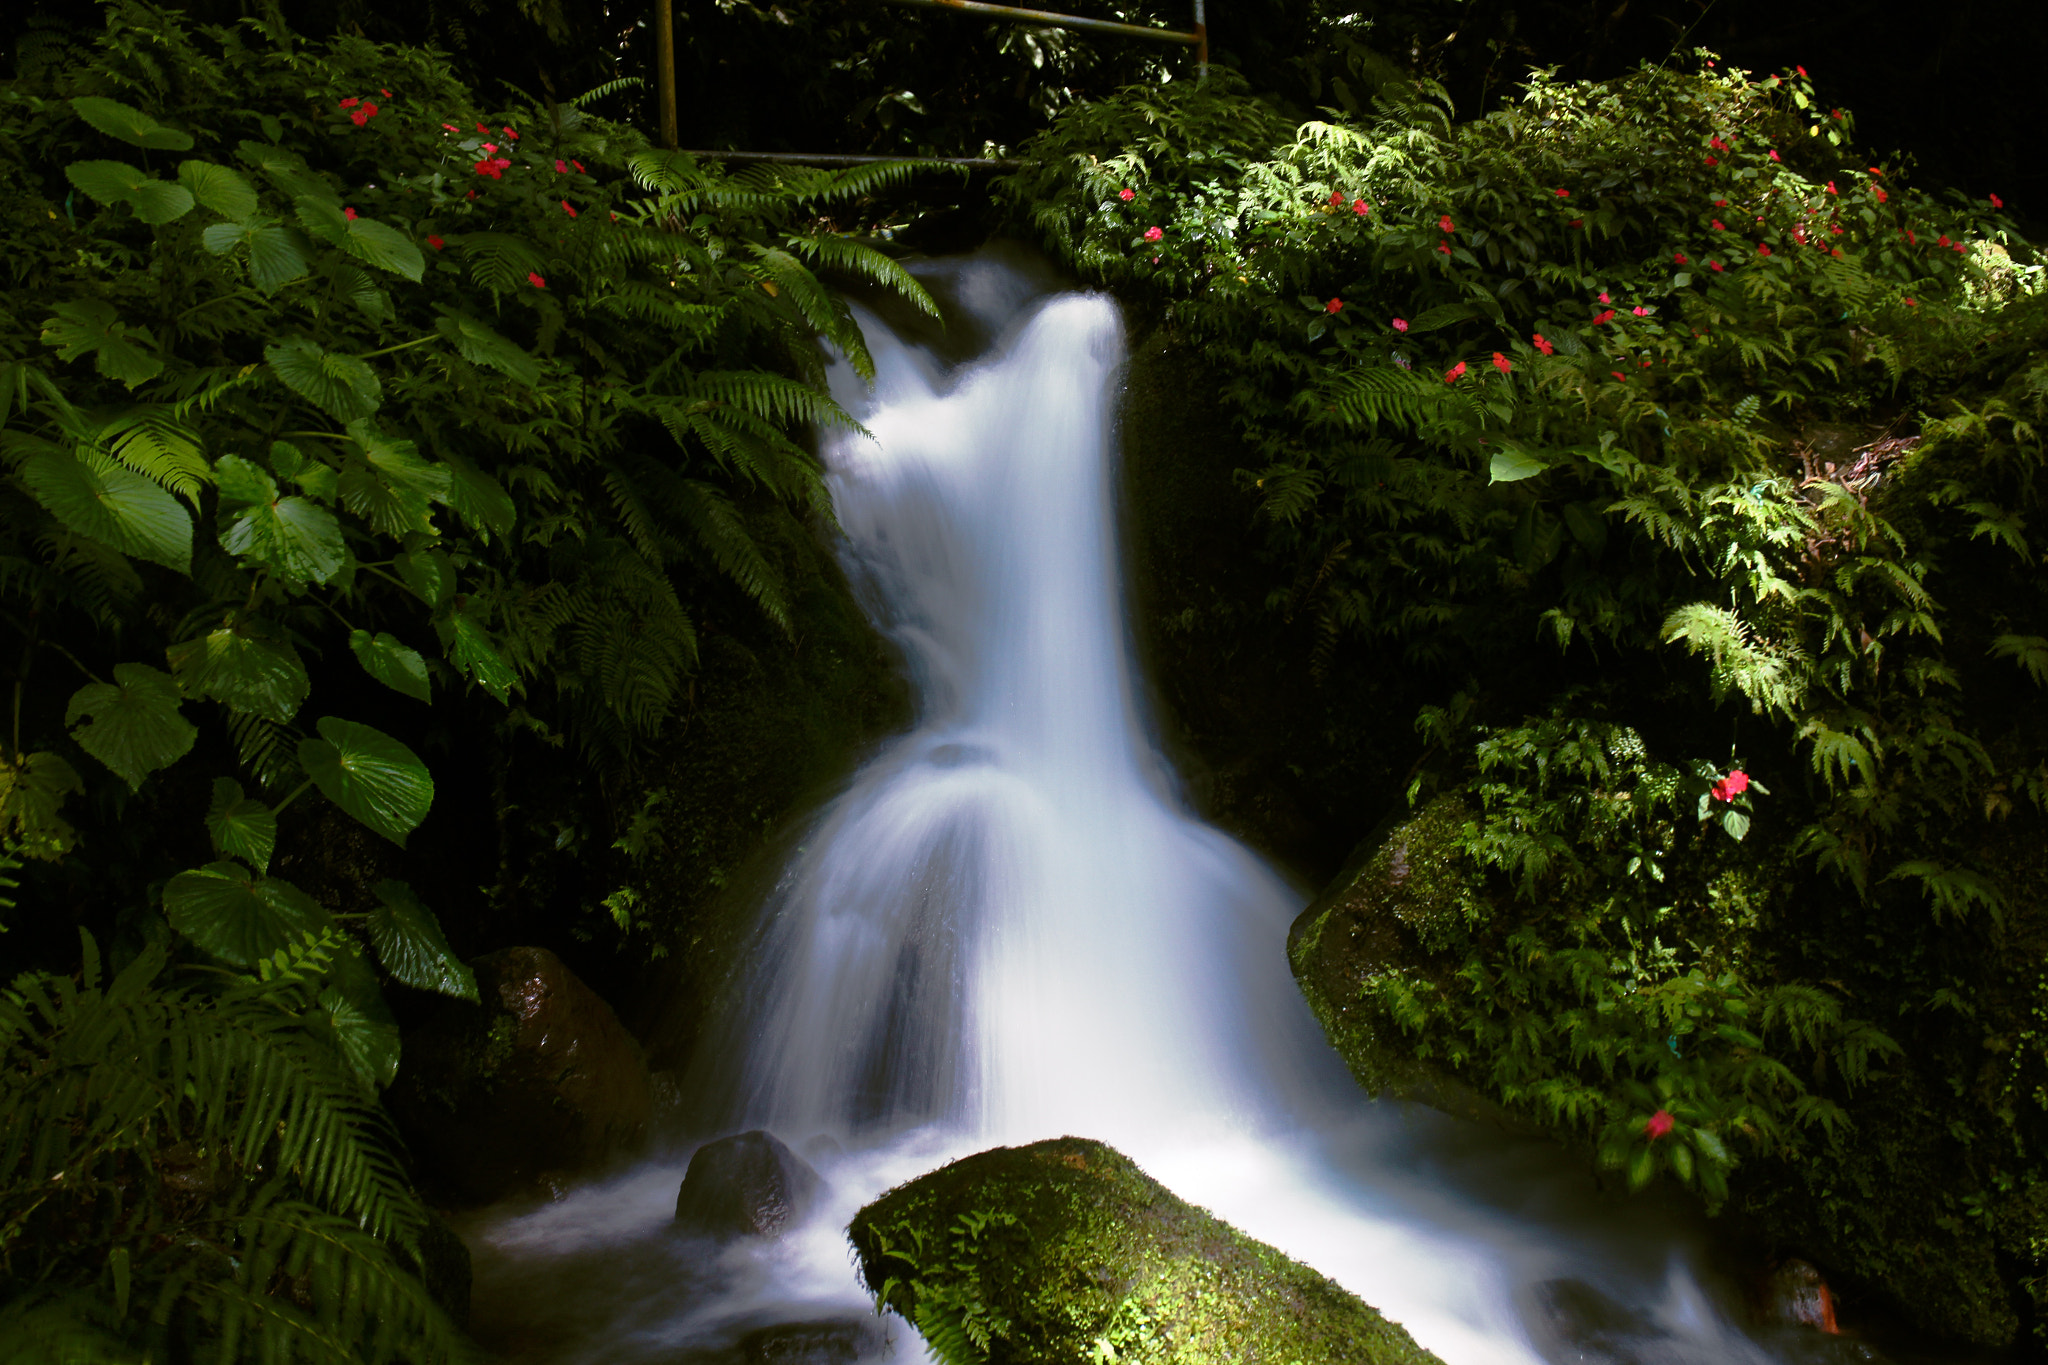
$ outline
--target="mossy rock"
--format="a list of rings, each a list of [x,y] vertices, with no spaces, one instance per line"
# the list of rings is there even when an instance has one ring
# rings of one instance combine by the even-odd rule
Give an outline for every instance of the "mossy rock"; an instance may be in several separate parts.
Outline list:
[[[1476,891],[1457,852],[1457,835],[1471,813],[1457,796],[1440,797],[1410,818],[1385,821],[1359,845],[1348,865],[1294,921],[1287,951],[1295,977],[1327,1036],[1362,1087],[1372,1093],[1419,1102],[1451,1114],[1519,1133],[1535,1131],[1527,1120],[1510,1112],[1466,1083],[1415,1055],[1413,1041],[1366,996],[1367,986],[1383,973],[1400,969],[1446,983],[1457,964],[1443,952],[1448,928],[1462,919]]]
[[[1325,1277],[1177,1198],[1123,1155],[1100,1142],[1068,1137],[966,1157],[892,1191],[857,1213],[849,1230],[864,1280],[888,1306],[919,1327],[939,1359],[1006,1365],[1078,1365],[1101,1360],[1179,1365],[1418,1365],[1436,1361],[1399,1326]]]

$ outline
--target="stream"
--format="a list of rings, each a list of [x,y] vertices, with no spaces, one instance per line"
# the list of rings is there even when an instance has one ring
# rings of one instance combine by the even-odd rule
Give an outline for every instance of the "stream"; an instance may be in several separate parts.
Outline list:
[[[885,746],[805,828],[765,903],[749,963],[686,1081],[687,1108],[701,1130],[640,1165],[545,1205],[491,1210],[462,1228],[475,1253],[477,1334],[506,1358],[535,1365],[925,1359],[918,1337],[896,1318],[877,1319],[854,1274],[843,1228],[879,1192],[972,1151],[1073,1133],[1115,1145],[1176,1193],[1354,1290],[1451,1365],[1528,1365],[1568,1361],[1763,1362],[1799,1358],[1739,1331],[1738,1290],[1714,1268],[1711,1238],[1682,1201],[1603,1196],[1581,1164],[1552,1149],[1360,1094],[1324,1040],[1289,973],[1284,942],[1305,896],[1249,850],[1196,818],[1158,744],[1133,660],[1115,525],[1115,429],[1125,345],[1117,307],[1103,294],[1048,291],[1029,270],[986,254],[918,268],[961,334],[989,339],[977,360],[958,364],[863,313],[878,373],[871,390],[843,360],[832,367],[834,394],[868,429],[821,436],[846,567],[875,621],[900,648],[919,702],[915,726]],[[809,1158],[831,1184],[822,1210],[781,1241],[713,1245],[670,1235],[677,1188],[695,1140],[764,1127]],[[1634,1354],[1592,1354],[1559,1333],[1561,1291],[1624,1323]]]

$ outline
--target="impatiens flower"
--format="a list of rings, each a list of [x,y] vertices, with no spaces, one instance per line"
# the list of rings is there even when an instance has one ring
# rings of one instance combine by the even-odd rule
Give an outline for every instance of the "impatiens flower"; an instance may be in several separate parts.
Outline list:
[[[536,272],[530,272],[528,278],[530,284],[537,288],[546,289],[546,282],[544,278]]]
[[[1768,152],[1768,159],[1774,162],[1781,162],[1782,159],[1777,149],[1773,148]]]
[[[1444,382],[1451,383],[1462,377],[1466,372],[1466,363],[1461,360],[1445,373]]]
[[[1598,297],[1599,301],[1603,304],[1611,303],[1611,299],[1610,294],[1606,291],[1602,291]]]
[[[2004,206],[2004,202],[2000,196],[1995,193],[1989,194],[1989,202],[1994,209],[2002,209]]]
[[[1334,315],[1340,312],[1344,306],[1341,298],[1333,297],[1325,304],[1325,311],[1330,314]]]
[[[1839,235],[1843,232],[1843,228],[1838,224],[1830,224],[1830,233],[1834,235]]]
[[[1917,237],[1912,229],[1908,228],[1904,230],[1904,235],[1910,244],[1917,245]]]
[[[1643,368],[1649,368],[1653,362],[1649,359],[1645,359],[1640,362],[1640,366]]]
[[[1688,264],[1688,258],[1682,253],[1675,253],[1673,259],[1675,264],[1682,265]]]
[[[521,134],[509,127],[505,127],[501,129],[505,136],[512,140],[518,140]]]
[[[391,92],[387,89],[380,89],[380,94],[386,98],[391,98]]]
[[[1873,167],[1867,168],[1869,174],[1875,177],[1881,177],[1885,174],[1881,168]]]
[[[1675,1123],[1672,1115],[1660,1108],[1647,1121],[1644,1127],[1644,1132],[1652,1141],[1660,1139],[1670,1133]]]
[[[1802,66],[1795,65],[1795,70],[1798,75],[1803,78],[1808,77],[1808,71]]]
[[[477,193],[473,188],[466,193],[466,199],[473,201],[477,196]]]
[[[1717,207],[1728,207],[1729,201],[1725,198],[1718,198],[1712,202]]]
[[[479,133],[488,133],[487,127],[481,123],[475,124],[475,131]]]
[[[1540,334],[1533,334],[1532,341],[1537,350],[1544,355],[1554,355],[1554,345]]]
[[[358,97],[349,97],[340,101],[338,107],[342,109],[350,109],[355,107],[360,101]]]
[[[1717,151],[1722,151],[1727,149],[1727,145],[1718,135],[1710,137],[1710,147]]]
[[[1839,195],[1838,189],[1834,181],[1826,182],[1825,192],[1831,195]]]
[[[1627,377],[1623,372],[1617,371],[1610,371],[1611,376],[1618,381],[1626,382]]]
[[[1718,218],[1711,221],[1711,228],[1715,231],[1725,231],[1725,226]]]
[[[1452,220],[1447,214],[1440,217],[1439,224],[1441,231],[1446,234],[1454,233],[1456,229]]]
[[[1149,242],[1155,242],[1161,240],[1163,236],[1163,229],[1156,225],[1147,228],[1143,235],[1143,239]]]
[[[1734,769],[1715,782],[1710,790],[1714,799],[1723,802],[1730,802],[1748,788],[1751,780],[1742,769]]]
[[[1951,239],[1945,234],[1938,237],[1936,244],[1939,247],[1947,247],[1951,245]]]
[[[1759,243],[1757,250],[1760,256],[1768,257],[1773,254],[1771,248],[1766,244]]]
[[[1903,299],[1903,303],[1909,307],[1917,307],[1917,302],[1912,298],[1908,297]]]
[[[1568,227],[1574,229],[1582,228],[1583,223],[1582,219],[1569,220]]]
[[[1958,253],[1965,253],[1967,249],[1965,244],[1958,242],[1953,245],[1953,249]]]
[[[434,250],[439,251],[443,249],[445,245],[444,239],[437,235],[431,235],[426,239],[428,245]]]
[[[1496,351],[1492,357],[1492,362],[1498,371],[1505,375],[1512,372],[1512,363],[1503,353]]]
[[[1451,247],[1448,239],[1441,240],[1437,249],[1441,254],[1451,254]]]
[[[446,131],[455,132],[460,130],[455,125],[447,123],[443,123],[442,126]]]
[[[1888,196],[1885,190],[1880,187],[1874,189],[1875,196],[1880,203],[1888,202]]]
[[[1711,260],[1708,264],[1711,270],[1718,273],[1723,272],[1724,268],[1721,263]]]
[[[352,221],[356,219],[357,214],[353,207],[346,207],[345,205],[344,210],[345,219]]]
[[[1341,207],[1345,201],[1344,195],[1338,191],[1333,191],[1330,197],[1329,204],[1334,207]]]
[[[1635,316],[1649,316],[1649,310],[1644,306],[1639,305],[1634,307],[1632,311]]]
[[[577,210],[567,201],[563,200],[560,205],[564,213],[573,218],[578,216]]]
[[[1613,309],[1607,309],[1593,316],[1591,320],[1591,325],[1604,325],[1614,317],[1615,313]]]
[[[1135,191],[1127,187],[1120,190],[1118,196],[1121,201],[1126,202],[1132,201],[1135,197]]]
[[[1409,323],[1404,319],[1396,317],[1391,320],[1391,327],[1398,332],[1406,332],[1409,328]]]
[[[350,115],[351,122],[358,127],[364,126],[375,110],[375,106],[364,106]]]
[[[1369,215],[1370,209],[1370,205],[1361,198],[1354,201],[1352,206],[1354,214],[1361,216]]]
[[[1711,167],[1719,165],[1717,157],[1709,156],[1704,159],[1704,165]]]
[[[1556,197],[1563,198],[1570,197],[1570,190],[1566,188],[1559,188],[1554,191]]]
[[[1807,243],[1808,238],[1803,225],[1795,225],[1792,230],[1792,235],[1796,242],[1803,244]]]
[[[557,159],[554,164],[556,174],[566,174],[568,169],[567,165],[563,160]]]
[[[585,169],[583,165],[578,161],[571,159],[570,164],[576,172],[583,173]]]

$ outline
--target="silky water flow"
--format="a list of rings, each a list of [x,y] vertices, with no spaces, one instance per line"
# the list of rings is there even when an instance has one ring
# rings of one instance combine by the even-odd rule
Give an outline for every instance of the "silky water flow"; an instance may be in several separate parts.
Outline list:
[[[935,263],[924,272],[959,330],[994,338],[979,360],[955,367],[862,314],[876,367],[872,387],[836,361],[833,393],[866,429],[821,435],[845,566],[872,614],[906,659],[920,717],[812,821],[765,902],[755,948],[690,1085],[726,1132],[763,1127],[811,1157],[832,1191],[809,1224],[776,1241],[715,1246],[668,1235],[682,1160],[660,1159],[536,1209],[489,1215],[465,1230],[478,1258],[475,1317],[488,1343],[516,1359],[600,1365],[745,1359],[736,1344],[774,1324],[832,1323],[870,1359],[923,1360],[917,1336],[894,1318],[878,1322],[856,1281],[843,1231],[854,1210],[887,1188],[972,1151],[1070,1134],[1116,1145],[1177,1194],[1325,1273],[1378,1308],[1451,1365],[1581,1359],[1546,1329],[1545,1298],[1563,1280],[1594,1287],[1674,1362],[1764,1362],[1772,1357],[1731,1327],[1693,1273],[1693,1237],[1673,1208],[1605,1202],[1561,1155],[1408,1106],[1366,1101],[1336,1062],[1289,974],[1284,942],[1304,898],[1250,851],[1191,816],[1146,721],[1127,635],[1114,513],[1114,433],[1124,354],[1118,310],[1103,294],[1041,292],[1026,271],[988,257]]]

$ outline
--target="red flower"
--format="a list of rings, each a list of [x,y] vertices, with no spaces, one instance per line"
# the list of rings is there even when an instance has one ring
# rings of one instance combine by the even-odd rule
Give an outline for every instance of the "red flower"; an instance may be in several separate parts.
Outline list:
[[[1615,315],[1614,309],[1608,309],[1594,315],[1591,320],[1592,325],[1603,325],[1610,321]]]
[[[1496,351],[1492,357],[1492,362],[1498,371],[1505,375],[1512,372],[1512,363],[1503,353]]]
[[[1391,320],[1391,327],[1398,332],[1406,332],[1409,328],[1408,322],[1404,319],[1396,317]]]
[[[446,130],[451,132],[460,131],[455,125],[447,123],[443,123],[442,127]]]
[[[1682,253],[1675,253],[1673,259],[1675,264],[1682,265],[1688,264],[1688,258]]]
[[[1641,368],[1649,368],[1653,362],[1649,359],[1645,359],[1640,362]]]
[[[356,219],[357,214],[353,207],[345,207],[344,210],[345,219],[352,221]]]
[[[1954,244],[1953,249],[1958,253],[1965,253],[1967,250],[1965,244],[1959,242]]]
[[[1574,229],[1582,227],[1583,223],[1582,219],[1569,220],[1568,227]]]
[[[1795,65],[1795,70],[1800,77],[1804,78],[1808,77],[1808,71],[1802,66]]]
[[[1441,254],[1451,254],[1451,247],[1448,239],[1441,240],[1437,249]]]
[[[1440,217],[1439,224],[1441,231],[1446,234],[1454,233],[1456,229],[1452,220],[1447,214]]]
[[[1711,167],[1719,165],[1718,159],[1712,156],[1709,156],[1704,159],[1704,164]]]
[[[1723,272],[1724,268],[1722,264],[1718,262],[1710,261],[1708,264],[1711,270],[1718,273]]]
[[[1873,167],[1868,167],[1868,173],[1875,177],[1881,177],[1884,173],[1881,168]]]
[[[434,250],[439,251],[443,249],[445,245],[444,239],[437,235],[431,235],[426,239],[428,245]]]
[[[1118,196],[1121,201],[1126,202],[1132,201],[1135,197],[1135,191],[1128,187],[1120,190]]]
[[[351,122],[358,127],[365,126],[374,108],[373,106],[366,106],[350,115]]]
[[[1370,211],[1370,205],[1361,198],[1354,201],[1352,206],[1353,210],[1356,215],[1363,216],[1368,215]]]
[[[353,108],[360,102],[358,97],[349,97],[340,101],[338,107],[342,109],[349,109]]]
[[[513,140],[518,140],[521,134],[509,127],[503,127],[502,131],[504,135]]]
[[[380,89],[380,94],[386,98],[391,98],[391,92],[387,89]]]
[[[1917,245],[1917,237],[1912,229],[1908,228],[1903,231],[1909,244]]]
[[[1660,1108],[1649,1118],[1644,1126],[1644,1132],[1653,1141],[1660,1139],[1671,1132],[1675,1122],[1672,1115]]]
[[[1947,247],[1951,245],[1951,239],[1945,234],[1938,237],[1936,244],[1939,247]]]
[[[1781,162],[1782,158],[1777,150],[1774,148],[1768,152],[1768,159],[1774,162]]]
[[[1599,302],[1604,304],[1611,303],[1611,299],[1610,295],[1607,291],[1603,291],[1598,296]]]
[[[1830,224],[1830,233],[1834,235],[1840,235],[1843,231],[1842,227],[1838,224]]]
[[[1757,249],[1760,256],[1768,257],[1773,254],[1769,245],[1760,243]]]
[[[487,159],[474,162],[473,169],[476,174],[482,176],[488,176],[494,179],[502,179],[502,172],[511,163],[500,159]]]
[[[570,163],[576,172],[583,173],[585,169],[583,165],[578,161],[571,159]]]
[[[1341,299],[1333,296],[1325,305],[1326,312],[1333,315],[1341,312],[1344,305]]]
[[[1627,376],[1623,373],[1619,371],[1610,371],[1612,377],[1618,381],[1626,382]]]
[[[1750,784],[1750,779],[1742,769],[1734,769],[1715,782],[1710,790],[1713,798],[1718,801],[1729,802],[1746,790]]]
[[[1466,364],[1461,360],[1445,373],[1444,380],[1447,384],[1454,382],[1466,373]]]
[[[1532,340],[1535,347],[1544,355],[1554,355],[1554,346],[1540,334],[1534,334]]]
[[[1725,226],[1718,218],[1711,220],[1711,228],[1715,231],[1725,231]]]
[[[556,174],[566,174],[568,169],[567,165],[563,160],[557,159],[554,164]]]
[[[493,155],[497,152],[498,148],[497,144],[487,142],[482,144],[480,150],[489,155]]]
[[[572,218],[578,217],[577,210],[570,205],[568,201],[562,200],[560,206],[565,213]]]
[[[1644,306],[1639,305],[1634,307],[1632,311],[1635,316],[1649,316],[1649,310]]]
[[[475,124],[475,131],[479,133],[488,133],[488,129],[481,123]]]
[[[477,193],[473,188],[466,193],[466,199],[474,201]]]
[[[1913,299],[1909,297],[1903,299],[1904,304],[1909,307],[1917,307],[1917,302]]]
[[[1147,228],[1143,235],[1144,241],[1153,242],[1161,240],[1163,236],[1163,231],[1161,227],[1155,225]]]
[[[1994,209],[2001,209],[2005,206],[2002,198],[1995,193],[1989,194],[1989,202]]]
[[[1710,137],[1710,147],[1717,151],[1723,151],[1727,149],[1727,145],[1718,135]]]
[[[1875,196],[1880,203],[1888,202],[1888,196],[1885,190],[1880,187],[1874,188]]]
[[[535,288],[546,289],[546,282],[544,278],[536,272],[530,272],[528,278],[529,281]]]
[[[1825,192],[1831,195],[1839,195],[1836,183],[1832,180],[1826,183]]]
[[[1571,193],[1569,189],[1565,188],[1559,188],[1554,191],[1556,197],[1562,198],[1569,197]]]

